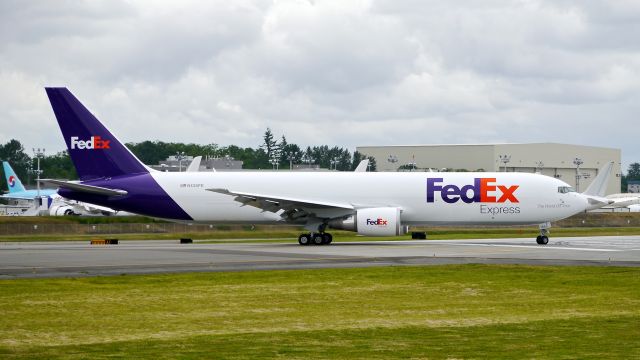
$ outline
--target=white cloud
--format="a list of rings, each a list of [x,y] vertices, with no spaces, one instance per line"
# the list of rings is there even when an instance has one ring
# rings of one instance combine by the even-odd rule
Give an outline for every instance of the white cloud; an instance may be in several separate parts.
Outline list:
[[[48,85],[67,86],[124,141],[158,140],[257,146],[266,127],[300,145],[326,144],[353,147],[364,144],[523,142],[557,141],[622,148],[625,163],[640,160],[637,135],[631,130],[640,106],[640,44],[635,36],[640,30],[640,7],[636,1],[453,1],[206,1],[109,1],[82,2],[4,1],[0,5],[0,141],[18,138],[28,148],[41,145],[61,151],[63,144],[42,87]]]

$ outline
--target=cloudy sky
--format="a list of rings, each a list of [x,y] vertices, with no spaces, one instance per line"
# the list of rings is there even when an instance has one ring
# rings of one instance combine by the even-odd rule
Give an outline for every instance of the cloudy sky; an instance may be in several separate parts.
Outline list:
[[[427,1],[423,0],[337,1],[57,1],[3,0],[0,5],[0,142],[18,138],[27,148],[44,145],[49,153],[64,149],[64,144],[46,97],[43,86],[66,86],[124,142],[155,140],[258,147],[266,127],[300,145],[329,144],[354,148],[359,145],[518,142],[556,142],[622,148],[624,169],[631,162],[640,161],[638,114],[640,107],[640,1],[607,1]]]

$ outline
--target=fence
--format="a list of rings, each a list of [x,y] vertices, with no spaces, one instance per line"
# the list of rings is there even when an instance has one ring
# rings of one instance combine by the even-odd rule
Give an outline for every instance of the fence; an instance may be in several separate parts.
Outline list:
[[[144,234],[185,233],[206,233],[220,231],[251,231],[256,230],[256,227],[251,225],[217,225],[195,224],[171,223],[116,223],[94,224],[53,223],[49,224],[45,223],[31,224],[7,223],[0,225],[0,236],[5,235],[33,235],[44,234],[77,235],[110,234]],[[295,227],[286,226],[285,228],[278,226],[277,230],[298,229]],[[262,225],[259,229],[269,229],[274,227]]]
[[[115,223],[93,224],[61,223],[40,223],[36,224],[22,223],[0,223],[0,236],[7,235],[56,235],[83,235],[106,234],[153,234],[208,233],[222,231],[244,231],[263,230],[296,231],[301,228],[294,226],[264,225],[255,226],[251,225],[219,225],[172,223]],[[553,223],[553,227],[640,227],[640,213],[588,213],[574,216],[570,218]],[[428,230],[429,226],[423,227]]]

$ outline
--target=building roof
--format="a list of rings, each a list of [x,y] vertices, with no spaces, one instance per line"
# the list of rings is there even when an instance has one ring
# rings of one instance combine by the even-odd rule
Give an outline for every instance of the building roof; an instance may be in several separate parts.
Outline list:
[[[586,145],[572,144],[549,142],[540,142],[538,143],[484,143],[452,144],[417,144],[395,145],[362,145],[356,147],[365,148],[373,148],[396,147],[435,147],[458,146],[516,146],[539,145],[554,145],[567,146],[588,147],[592,148],[615,149],[599,146]]]

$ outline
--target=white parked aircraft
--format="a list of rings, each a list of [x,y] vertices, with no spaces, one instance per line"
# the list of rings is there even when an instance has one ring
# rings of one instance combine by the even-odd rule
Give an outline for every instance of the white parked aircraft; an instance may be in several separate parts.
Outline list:
[[[607,200],[608,199],[614,202],[607,207],[619,208],[624,207],[628,207],[640,204],[640,194],[626,193],[621,193],[617,194],[611,194],[606,196]]]
[[[27,202],[31,205],[27,211],[13,212],[13,214],[19,214],[25,216],[34,216],[46,211],[51,216],[89,215],[91,216],[100,215],[109,216],[118,214],[119,216],[132,215],[122,212],[119,213],[110,208],[91,204],[74,201],[70,201],[57,194],[57,189],[26,190],[21,181],[8,162],[4,161],[3,166],[7,183],[8,184],[9,192],[0,196],[5,199],[14,200],[20,202]],[[24,209],[24,205],[18,208]]]
[[[589,203],[597,208],[610,209],[628,207],[632,210],[630,206],[640,204],[640,194],[624,193],[605,195],[608,181],[613,166],[613,162],[610,162],[603,167],[587,189],[583,194],[588,197]]]
[[[303,224],[308,231],[297,238],[300,244],[329,244],[332,238],[327,229],[343,229],[369,236],[391,236],[407,233],[407,226],[442,224],[457,225],[540,224],[540,235],[536,238],[539,244],[547,244],[549,223],[585,211],[590,205],[586,196],[577,193],[567,184],[557,179],[537,174],[519,173],[425,173],[412,172],[394,173],[380,172],[159,172],[147,168],[65,88],[47,88],[46,91],[81,182],[49,181],[59,186],[59,194],[67,198],[154,217],[187,222],[271,224]]]

